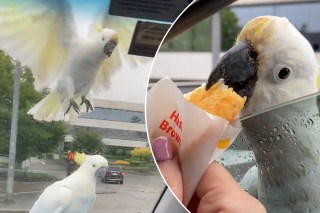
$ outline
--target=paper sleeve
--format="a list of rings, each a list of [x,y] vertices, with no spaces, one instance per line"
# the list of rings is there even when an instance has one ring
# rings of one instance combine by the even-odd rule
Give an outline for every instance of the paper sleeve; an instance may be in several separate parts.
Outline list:
[[[220,154],[229,147],[240,131],[240,124],[239,119],[230,123],[226,120],[208,113],[185,100],[184,96],[174,83],[170,79],[166,77],[156,83],[149,91],[147,95],[147,104],[146,108],[148,135],[151,143],[156,138],[160,136],[168,136],[177,148],[179,155],[183,181],[183,204],[188,204],[201,178],[208,166],[213,160],[217,159]]]

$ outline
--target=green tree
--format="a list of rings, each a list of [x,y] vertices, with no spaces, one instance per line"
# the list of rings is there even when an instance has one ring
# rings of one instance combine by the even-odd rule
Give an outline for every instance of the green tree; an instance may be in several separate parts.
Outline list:
[[[222,51],[226,51],[232,47],[234,45],[236,38],[238,35],[241,29],[241,28],[238,24],[238,18],[234,12],[229,8],[225,8],[227,9],[223,9],[220,14],[221,16],[221,35],[222,33],[221,40],[221,47]]]
[[[42,152],[43,153],[51,152],[56,148],[58,144],[64,141],[64,137],[66,133],[66,127],[64,122],[52,122],[50,123],[38,122],[32,119],[27,113],[28,110],[45,96],[47,92],[38,93],[33,86],[33,77],[30,69],[26,67],[22,67],[21,81],[18,126],[17,145],[16,156],[17,162],[21,162],[29,157],[33,154]],[[0,142],[0,154],[4,155],[8,155],[9,151],[9,145],[11,125],[13,89],[14,73],[14,64],[12,58],[2,51],[0,51],[0,135],[1,133]]]
[[[167,44],[161,47],[161,51],[198,51],[200,52],[211,51],[211,44],[212,22],[212,17],[209,17],[187,31],[178,36]],[[241,28],[238,24],[238,18],[234,12],[229,8],[227,8],[220,11],[221,21],[221,47],[222,51],[228,50],[235,42],[235,40]]]
[[[101,141],[101,136],[96,133],[85,130],[80,130],[75,134],[74,139],[73,149],[79,152],[83,152],[87,154],[104,154],[105,148],[102,142]]]
[[[152,156],[152,155],[151,151],[149,147],[144,147],[140,148],[134,148],[131,152],[131,156],[135,158],[139,158],[141,162],[149,160]]]

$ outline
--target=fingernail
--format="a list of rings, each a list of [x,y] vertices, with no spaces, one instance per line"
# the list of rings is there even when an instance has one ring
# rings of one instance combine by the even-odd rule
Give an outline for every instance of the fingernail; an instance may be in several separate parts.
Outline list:
[[[163,137],[163,136],[155,139],[152,144],[152,148],[156,161],[162,161],[169,160],[173,158],[173,150],[171,142],[167,137]]]

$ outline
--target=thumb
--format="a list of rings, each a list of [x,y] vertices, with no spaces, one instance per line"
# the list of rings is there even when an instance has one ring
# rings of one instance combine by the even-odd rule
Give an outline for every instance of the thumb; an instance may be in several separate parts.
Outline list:
[[[171,140],[167,137],[158,137],[153,141],[152,146],[153,153],[158,165],[160,171],[165,181],[172,191],[180,201],[182,201],[183,189],[182,176],[180,167],[179,158],[177,151]]]

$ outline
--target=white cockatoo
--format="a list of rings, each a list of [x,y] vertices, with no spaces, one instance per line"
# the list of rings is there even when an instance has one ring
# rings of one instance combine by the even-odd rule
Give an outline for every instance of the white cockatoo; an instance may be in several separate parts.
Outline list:
[[[82,154],[77,153],[74,159],[77,159],[77,155],[80,155],[80,161],[83,161],[78,169],[73,173],[69,176],[62,180],[54,183],[46,188],[31,208],[30,213],[87,213],[89,209],[91,209],[94,203],[96,196],[96,179],[101,178],[105,175],[108,165],[108,161],[100,155],[90,155],[86,156]]]
[[[34,85],[37,90],[54,87],[50,94],[28,111],[35,119],[47,121],[58,120],[68,120],[72,115],[76,116],[81,111],[93,110],[88,91],[95,88],[97,91],[108,87],[112,73],[120,68],[124,61],[132,65],[137,65],[144,58],[127,54],[131,41],[136,22],[134,19],[108,15],[106,7],[94,18],[87,37],[83,38],[78,35],[71,8],[67,0],[52,0],[48,1],[42,0],[0,0],[0,49],[4,50],[10,55],[31,68],[35,80]],[[83,103],[86,107],[80,108]]]
[[[227,86],[233,87],[239,95],[247,97],[247,102],[242,112],[242,116],[258,113],[265,109],[314,93],[318,91],[317,83],[319,78],[319,65],[311,45],[304,37],[285,17],[262,16],[249,21],[241,31],[234,46],[221,58],[209,77],[206,87],[209,88],[221,78]],[[278,109],[278,113],[274,115],[270,113],[260,118],[256,116],[255,120],[249,118],[243,121],[243,130],[248,141],[252,145],[257,165],[249,170],[242,181],[242,185],[251,192],[253,192],[265,206],[268,212],[296,213],[301,212],[320,212],[320,206],[320,158],[317,152],[320,148],[317,134],[315,129],[312,134],[304,128],[303,119],[307,123],[307,115],[299,115],[300,108],[294,104],[293,106]],[[315,98],[310,106],[317,112],[317,106]],[[303,117],[300,125],[296,120],[299,116]]]

